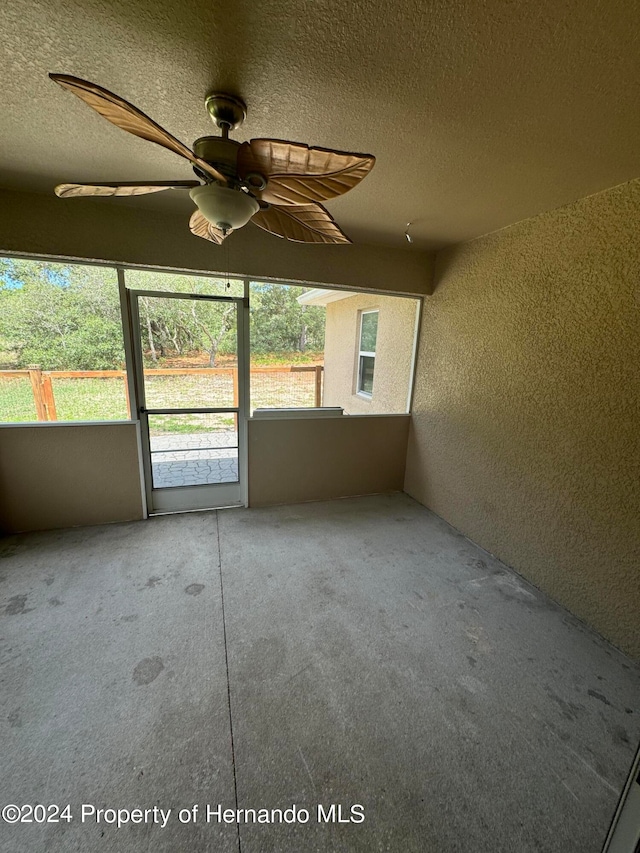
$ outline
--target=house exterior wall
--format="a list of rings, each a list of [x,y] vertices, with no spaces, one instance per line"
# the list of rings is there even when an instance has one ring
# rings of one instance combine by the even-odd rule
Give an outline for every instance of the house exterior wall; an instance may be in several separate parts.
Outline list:
[[[381,295],[363,294],[328,303],[326,311],[325,358],[323,406],[342,406],[347,414],[381,414],[406,412],[411,372],[417,307],[419,303],[412,299],[400,299]],[[379,310],[373,392],[370,400],[356,393],[361,312],[369,310]]]
[[[640,241],[640,181],[633,181],[438,254],[434,295],[426,299],[422,323],[404,489],[487,550],[495,554],[630,654],[640,656],[640,566]]]

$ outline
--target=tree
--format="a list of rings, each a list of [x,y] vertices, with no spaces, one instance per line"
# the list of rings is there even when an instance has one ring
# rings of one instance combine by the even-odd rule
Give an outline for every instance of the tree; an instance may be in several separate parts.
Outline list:
[[[221,306],[209,303],[207,312],[202,310],[202,303],[191,302],[191,309],[194,322],[207,342],[207,350],[209,354],[209,366],[214,367],[217,354],[221,344],[227,334],[235,325],[236,309],[234,304],[228,304],[220,310]],[[201,315],[205,313],[207,317],[198,316],[198,307]]]
[[[111,268],[0,258],[0,350],[10,354],[12,367],[36,365],[46,370],[85,370],[122,369],[125,363],[116,271]],[[235,307],[229,303],[204,300],[186,300],[143,295],[139,300],[140,333],[146,360],[156,367],[164,357],[206,351],[210,366],[215,366],[218,353],[235,352],[236,342]],[[258,282],[251,287],[251,333],[253,350],[259,353],[322,350],[324,346],[324,309],[316,306],[301,306],[296,299],[307,288]],[[128,281],[141,289],[151,285],[178,293],[210,293],[217,283],[220,294],[225,293],[225,282],[177,274],[154,274],[132,270]]]
[[[103,268],[76,265],[72,266],[14,259],[0,259],[0,335],[4,349],[13,353],[15,365],[22,368],[34,363],[43,369],[99,369],[120,368],[124,366],[124,352],[115,271]]]
[[[285,352],[313,350],[322,350],[324,346],[325,308],[317,306],[304,306],[299,304],[297,298],[309,288],[265,283],[253,285],[251,295],[251,333],[252,349],[256,352]]]
[[[187,300],[150,296],[141,296],[139,300],[140,330],[141,338],[153,364],[157,366],[159,359],[171,352],[178,354],[200,352],[204,350],[208,355],[209,366],[215,366],[217,354],[224,345],[227,350],[235,351],[235,322],[236,310],[234,304],[204,300]]]

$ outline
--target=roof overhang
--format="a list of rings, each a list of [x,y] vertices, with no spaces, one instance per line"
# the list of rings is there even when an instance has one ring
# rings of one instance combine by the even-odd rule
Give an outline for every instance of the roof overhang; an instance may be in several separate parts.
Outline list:
[[[297,301],[302,305],[323,305],[357,295],[356,293],[348,291],[341,291],[316,288],[310,290],[298,297]]]

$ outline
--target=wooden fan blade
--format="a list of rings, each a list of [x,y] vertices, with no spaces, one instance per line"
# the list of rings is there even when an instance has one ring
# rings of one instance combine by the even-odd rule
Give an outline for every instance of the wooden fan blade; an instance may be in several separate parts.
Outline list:
[[[251,221],[263,229],[271,233],[295,242],[322,244],[340,244],[351,243],[350,239],[343,233],[327,210],[319,204],[310,204],[291,206],[272,206],[265,210],[258,211],[253,217]]]
[[[346,192],[358,184],[369,173],[376,161],[372,155],[343,152],[320,148],[311,148],[303,144],[271,139],[255,139],[241,145],[238,154],[238,173],[243,180],[252,172],[264,175],[268,184],[261,194],[262,200],[279,205],[304,205],[333,198]]]
[[[74,94],[111,123],[132,134],[162,146],[185,158],[216,179],[226,184],[227,180],[220,172],[208,163],[195,155],[191,150],[136,107],[117,95],[93,83],[67,75],[50,73],[49,78]]]
[[[69,183],[56,186],[55,191],[56,195],[61,198],[98,196],[99,197],[117,196],[117,197],[138,195],[158,192],[170,189],[190,189],[201,184],[196,181],[176,181],[172,182],[148,182],[144,184],[127,182],[102,184]]]
[[[207,220],[198,209],[192,215],[189,222],[190,231],[196,236],[209,240],[219,245],[224,241],[225,237],[230,235],[231,231],[228,231],[226,235],[219,229]]]

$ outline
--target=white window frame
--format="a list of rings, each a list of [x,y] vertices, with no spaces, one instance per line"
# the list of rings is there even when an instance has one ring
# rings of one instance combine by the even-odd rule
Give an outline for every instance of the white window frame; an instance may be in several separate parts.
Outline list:
[[[379,323],[379,309],[368,309],[360,312],[358,340],[358,348],[356,374],[356,395],[370,401],[373,395],[373,389],[370,393],[362,389],[362,357],[369,357],[374,359],[374,377],[375,375],[375,367],[376,351],[365,351],[361,349],[362,341],[363,319],[365,315],[372,314],[377,314]],[[377,347],[377,334],[378,326],[376,332],[376,349]]]

